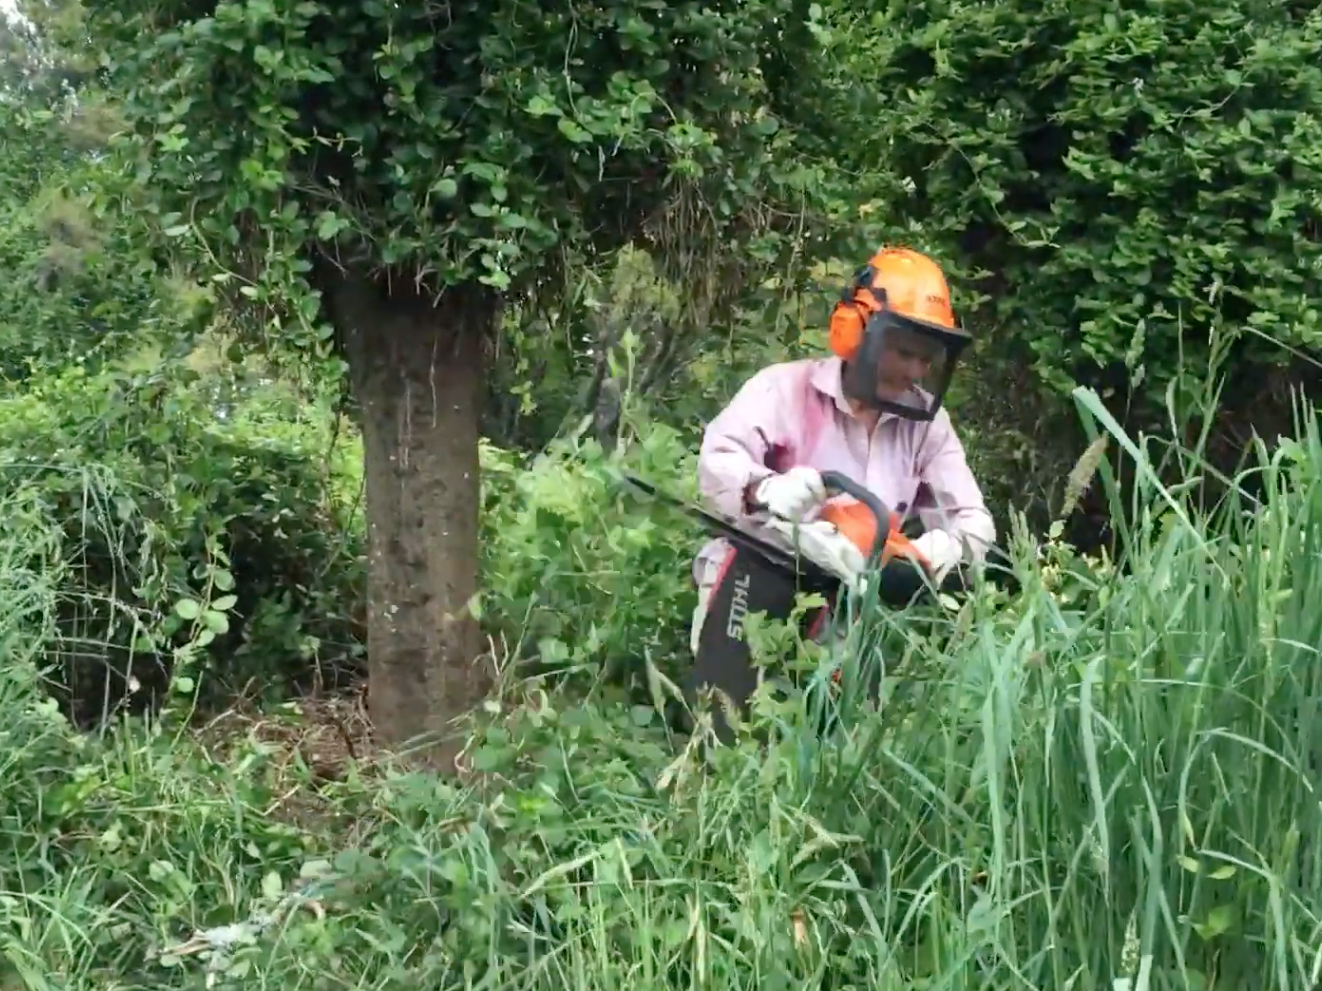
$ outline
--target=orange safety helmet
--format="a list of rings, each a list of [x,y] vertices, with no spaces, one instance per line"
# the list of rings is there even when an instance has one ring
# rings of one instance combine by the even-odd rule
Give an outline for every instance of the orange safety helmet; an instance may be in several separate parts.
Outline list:
[[[829,347],[847,365],[844,378],[845,392],[864,404],[911,419],[930,420],[938,410],[960,354],[972,339],[956,324],[949,287],[941,268],[930,257],[906,247],[883,247],[855,274],[852,284],[844,288],[829,320]],[[889,399],[880,394],[880,382],[889,368],[906,357],[917,359],[925,373]],[[913,387],[930,376],[935,380],[921,389]]]

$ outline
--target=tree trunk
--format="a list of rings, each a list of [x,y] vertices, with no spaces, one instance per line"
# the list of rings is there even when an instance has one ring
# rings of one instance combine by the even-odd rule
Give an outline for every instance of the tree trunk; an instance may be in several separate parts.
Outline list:
[[[478,588],[480,483],[478,445],[483,392],[485,342],[499,308],[494,296],[479,287],[449,288],[436,304],[406,284],[389,293],[369,281],[339,276],[329,288],[327,300],[349,364],[351,383],[362,414],[369,554],[368,601],[369,709],[378,740],[389,747],[425,742],[426,759],[449,773],[463,742],[453,721],[476,708],[489,688],[489,675],[478,662],[479,631],[469,605]]]

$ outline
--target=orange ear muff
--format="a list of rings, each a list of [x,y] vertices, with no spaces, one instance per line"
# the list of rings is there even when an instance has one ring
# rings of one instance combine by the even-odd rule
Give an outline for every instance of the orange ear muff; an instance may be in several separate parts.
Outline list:
[[[852,300],[838,302],[834,307],[830,318],[828,343],[831,351],[846,362],[851,361],[861,346],[866,319],[860,304]]]
[[[853,359],[862,343],[866,322],[871,313],[881,308],[881,301],[876,298],[870,288],[876,271],[870,264],[861,268],[855,273],[852,284],[841,289],[840,299],[833,308],[829,322],[828,346],[832,352],[846,362]]]

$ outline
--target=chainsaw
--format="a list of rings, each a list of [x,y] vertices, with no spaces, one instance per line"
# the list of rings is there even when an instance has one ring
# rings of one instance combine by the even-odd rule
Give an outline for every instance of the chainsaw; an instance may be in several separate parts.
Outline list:
[[[925,562],[901,527],[901,515],[888,509],[877,496],[842,473],[827,470],[820,475],[827,492],[843,495],[847,499],[827,501],[821,508],[817,518],[830,522],[864,554],[869,570],[881,566],[877,593],[884,604],[901,608],[911,604],[928,585],[922,567]],[[842,581],[810,560],[711,511],[665,492],[637,476],[625,474],[625,480],[648,497],[662,501],[700,522],[709,531],[760,557],[762,561],[799,578],[804,591],[834,593]]]
[[[732,547],[713,586],[695,649],[695,663],[685,686],[691,707],[699,689],[715,686],[745,713],[759,679],[744,630],[747,616],[761,613],[773,620],[789,620],[799,593],[820,593],[830,604],[838,600],[842,579],[809,560],[709,510],[666,493],[637,476],[624,475],[627,483],[647,496],[662,501],[701,523],[708,531],[727,539]],[[841,473],[828,471],[821,474],[827,492],[844,498],[831,499],[821,507],[818,518],[831,522],[864,554],[867,569],[880,577],[873,591],[883,604],[902,609],[917,600],[923,590],[931,588],[922,557],[902,531],[900,515],[889,510],[877,496]],[[805,623],[802,632],[810,638],[817,636],[831,609],[822,607]],[[712,715],[717,736],[728,742],[733,736],[718,706]],[[839,683],[838,670],[831,680]]]

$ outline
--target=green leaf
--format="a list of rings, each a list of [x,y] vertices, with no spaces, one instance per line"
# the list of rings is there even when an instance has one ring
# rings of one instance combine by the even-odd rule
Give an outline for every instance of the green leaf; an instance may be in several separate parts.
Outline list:
[[[229,620],[226,614],[213,609],[209,609],[204,612],[202,617],[206,629],[211,631],[218,635],[223,635],[229,631]]]
[[[572,142],[580,144],[587,143],[592,140],[592,135],[574,120],[563,116],[558,120],[557,125],[560,132]]]
[[[1233,905],[1226,904],[1217,906],[1211,910],[1204,921],[1195,924],[1195,929],[1204,940],[1210,940],[1229,931],[1234,925],[1237,917],[1237,913]]]
[[[273,901],[277,901],[283,892],[284,885],[279,872],[272,870],[263,877],[261,885],[262,895],[267,899]]]
[[[319,215],[316,226],[316,232],[319,239],[328,241],[333,239],[346,224],[332,211],[324,211]]]
[[[564,114],[554,100],[543,94],[535,94],[524,107],[527,112],[535,116],[560,116]]]
[[[299,875],[300,879],[313,879],[326,877],[332,874],[334,869],[330,861],[324,859],[308,860],[300,866]]]
[[[174,609],[178,616],[185,620],[190,621],[197,619],[201,612],[202,608],[200,603],[193,599],[181,599],[175,603]]]

